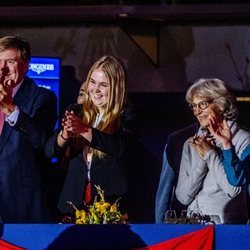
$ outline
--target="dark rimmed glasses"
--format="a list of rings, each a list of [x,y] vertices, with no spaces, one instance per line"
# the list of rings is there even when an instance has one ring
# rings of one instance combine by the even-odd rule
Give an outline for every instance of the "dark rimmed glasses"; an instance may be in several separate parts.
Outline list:
[[[196,104],[197,103],[193,103],[189,104],[189,108],[190,107],[192,111],[196,111],[197,109],[197,107],[202,110],[204,110],[214,101],[202,101],[198,103]]]

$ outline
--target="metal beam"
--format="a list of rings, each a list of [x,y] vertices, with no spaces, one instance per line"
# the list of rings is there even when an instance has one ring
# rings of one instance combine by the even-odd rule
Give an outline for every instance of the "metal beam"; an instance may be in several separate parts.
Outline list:
[[[137,20],[163,22],[195,22],[199,21],[204,22],[225,22],[229,23],[236,22],[250,23],[250,4],[180,4],[146,5],[123,5],[81,6],[27,6],[5,7],[0,7],[0,25],[10,24],[44,24],[48,23],[53,24],[60,24],[75,23],[80,24],[86,22],[112,22],[128,20]]]

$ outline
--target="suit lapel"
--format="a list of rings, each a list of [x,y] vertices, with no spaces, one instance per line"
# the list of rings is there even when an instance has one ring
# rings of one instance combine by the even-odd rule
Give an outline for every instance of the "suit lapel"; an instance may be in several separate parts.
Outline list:
[[[14,103],[21,109],[23,109],[28,101],[29,99],[30,89],[30,85],[28,80],[26,79],[25,78],[22,84],[18,90],[14,98]],[[5,122],[0,138],[0,153],[3,149],[3,148],[7,142],[9,137],[12,132],[14,128],[15,127],[10,126],[7,122]]]
[[[14,98],[14,103],[21,109],[23,109],[26,105],[26,104],[29,100],[29,95],[31,94],[30,91],[31,93],[31,88],[28,80],[26,79],[24,79],[24,81],[17,92]]]

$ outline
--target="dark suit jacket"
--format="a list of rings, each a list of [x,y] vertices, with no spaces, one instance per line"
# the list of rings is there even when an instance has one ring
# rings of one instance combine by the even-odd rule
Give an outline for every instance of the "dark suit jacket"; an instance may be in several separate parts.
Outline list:
[[[128,188],[128,168],[129,166],[128,151],[129,146],[133,139],[134,135],[131,121],[133,117],[127,117],[131,114],[126,113],[121,119],[122,123],[120,128],[114,135],[107,134],[93,128],[92,133],[93,133],[92,140],[89,144],[90,147],[100,150],[106,154],[104,158],[93,157],[90,171],[91,181],[91,196],[93,201],[97,193],[96,189],[93,185],[99,185],[105,192],[105,200],[111,202],[115,202],[116,199],[121,198],[119,202],[121,210],[126,208]],[[82,154],[83,146],[77,150],[75,149],[74,138],[63,148],[58,147],[56,142],[57,134],[56,134],[49,139],[46,145],[46,154],[50,157],[54,155],[58,156],[59,158],[63,156],[66,149],[69,145],[71,154],[67,174],[59,201],[58,207],[61,213],[69,213],[74,214],[74,210],[72,206],[68,204],[68,201],[72,202],[76,207],[80,208],[83,204],[85,188],[87,183],[87,166]]]
[[[29,78],[25,78],[21,86],[14,97],[14,103],[20,108],[20,113],[17,122],[12,128],[6,121],[0,138],[0,215],[5,223],[21,223],[44,222],[46,214],[45,210],[44,195],[42,191],[47,161],[43,153],[43,148],[46,138],[53,133],[54,128],[57,117],[57,102],[56,97],[52,91],[39,87]]]

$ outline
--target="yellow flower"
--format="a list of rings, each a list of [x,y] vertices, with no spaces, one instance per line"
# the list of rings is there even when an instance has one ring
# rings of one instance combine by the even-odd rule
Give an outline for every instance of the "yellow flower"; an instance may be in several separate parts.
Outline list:
[[[99,213],[104,214],[109,208],[111,206],[110,203],[106,202],[96,202],[95,201],[94,206],[98,212],[101,212]]]
[[[88,222],[88,216],[86,212],[87,211],[82,210],[78,210],[78,208],[75,212],[76,218],[76,224],[87,224]]]
[[[117,212],[117,204],[115,202],[110,208],[110,212]]]
[[[127,214],[123,215],[121,213],[118,209],[118,199],[114,204],[110,204],[110,203],[105,201],[104,192],[99,186],[96,186],[99,197],[99,201],[97,197],[96,196],[92,205],[87,206],[85,210],[79,210],[71,203],[73,202],[67,202],[71,205],[72,205],[75,210],[75,219],[76,217],[75,223],[78,224],[108,224],[125,223],[125,220],[129,218],[128,217]]]

